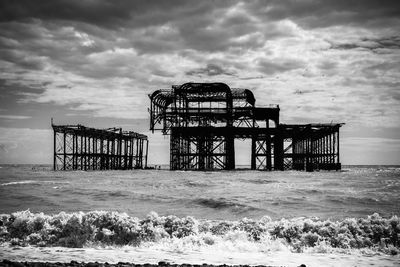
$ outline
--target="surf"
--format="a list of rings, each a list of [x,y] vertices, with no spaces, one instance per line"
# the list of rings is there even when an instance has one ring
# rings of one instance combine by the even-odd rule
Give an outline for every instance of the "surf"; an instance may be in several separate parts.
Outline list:
[[[334,221],[315,218],[300,218],[273,220],[269,217],[265,216],[257,220],[244,218],[236,221],[199,219],[191,216],[179,217],[173,215],[161,216],[154,212],[149,213],[145,218],[132,217],[125,213],[105,211],[75,212],[71,213],[61,212],[56,214],[33,213],[28,210],[1,215],[0,238],[1,245],[51,247],[59,246],[73,248],[115,246],[147,247],[152,246],[178,246],[186,249],[195,247],[202,249],[213,247],[228,247],[236,251],[253,251],[264,252],[279,249],[296,253],[300,253],[311,250],[320,253],[326,253],[340,250],[348,252],[365,249],[391,255],[399,254],[400,242],[400,219],[396,216],[385,218],[376,213],[363,218],[349,218]]]

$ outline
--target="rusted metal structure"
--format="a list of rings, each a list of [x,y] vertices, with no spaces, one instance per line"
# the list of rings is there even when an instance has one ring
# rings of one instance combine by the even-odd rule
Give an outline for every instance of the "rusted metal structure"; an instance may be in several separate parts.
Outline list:
[[[148,140],[146,135],[130,131],[124,131],[120,128],[98,129],[90,128],[80,125],[54,125],[52,122],[52,126],[54,133],[54,155],[53,164],[54,170],[118,170],[142,168],[147,168]]]
[[[235,169],[235,149],[234,142],[235,138],[244,139],[251,139],[251,169],[266,170],[283,170],[287,169],[306,170],[310,171],[316,169],[340,169],[339,152],[339,129],[342,124],[323,124],[287,125],[279,123],[279,115],[280,109],[278,105],[273,105],[266,107],[256,107],[253,93],[247,89],[232,89],[224,83],[186,83],[179,86],[174,86],[170,89],[161,89],[150,94],[150,130],[154,131],[159,130],[165,135],[170,135],[170,170],[215,170],[219,169],[230,170]]]
[[[295,125],[280,124],[280,134],[284,142],[283,159],[283,168],[286,169],[303,170],[312,171],[316,169],[331,170],[340,170],[341,166],[339,154],[339,129],[344,123],[340,123],[336,124],[317,124]]]

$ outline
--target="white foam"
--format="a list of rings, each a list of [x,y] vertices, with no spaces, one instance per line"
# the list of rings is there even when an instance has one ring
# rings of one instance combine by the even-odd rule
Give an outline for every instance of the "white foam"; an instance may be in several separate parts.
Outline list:
[[[94,248],[86,248],[82,249],[59,247],[19,247],[17,251],[14,247],[2,246],[0,249],[0,258],[12,260],[25,261],[64,262],[69,262],[73,260],[80,262],[106,262],[110,263],[125,262],[131,262],[139,264],[149,263],[156,264],[160,261],[165,261],[171,263],[181,264],[185,263],[192,264],[201,264],[203,263],[221,265],[222,264],[239,265],[237,264],[280,266],[298,266],[302,264],[310,266],[400,266],[400,256],[376,255],[351,254],[335,253],[326,254],[314,253],[294,253],[286,251],[270,252],[254,252],[250,251],[242,252],[234,252],[217,250],[212,246],[208,249],[177,252],[158,250],[153,247],[140,247],[138,248],[126,246],[122,247]]]
[[[37,181],[29,180],[23,180],[25,181],[12,182],[4,183],[0,184],[0,186],[18,185],[19,184],[32,184],[37,183]]]
[[[28,180],[25,180],[21,181],[9,182],[0,184],[0,186],[8,186],[12,185],[29,184],[36,184],[53,183],[64,183],[66,182],[54,181],[50,181],[52,180],[46,181],[40,181]]]

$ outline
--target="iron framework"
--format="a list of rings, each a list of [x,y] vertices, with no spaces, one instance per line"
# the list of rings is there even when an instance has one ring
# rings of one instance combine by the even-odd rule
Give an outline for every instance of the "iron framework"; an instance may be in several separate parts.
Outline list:
[[[315,169],[336,170],[340,170],[341,168],[339,149],[339,128],[344,124],[317,124],[295,125],[280,125],[285,144],[287,144],[284,149],[284,169],[306,170],[311,171]]]
[[[98,129],[90,128],[80,125],[56,125],[52,124],[54,135],[54,155],[53,164],[54,170],[108,170],[146,168],[147,166],[148,143],[147,136],[145,135],[130,131],[124,131],[120,128]]]
[[[307,170],[322,169],[340,169],[339,156],[339,129],[342,124],[323,124],[289,125],[279,124],[279,115],[280,109],[278,105],[272,105],[264,107],[256,107],[254,94],[249,89],[232,89],[224,83],[186,83],[182,85],[173,86],[169,89],[160,89],[149,95],[150,101],[150,129],[153,133],[159,130],[165,135],[170,135],[170,170],[214,170],[221,169],[228,170],[235,169],[235,154],[234,139],[251,139],[251,169],[268,170],[303,169]]]

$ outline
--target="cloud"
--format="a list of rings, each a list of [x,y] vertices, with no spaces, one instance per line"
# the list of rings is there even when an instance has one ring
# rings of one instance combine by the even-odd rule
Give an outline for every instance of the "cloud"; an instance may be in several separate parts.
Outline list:
[[[3,61],[9,62],[19,66],[25,69],[32,70],[43,70],[44,68],[44,64],[43,60],[44,59],[39,56],[31,55],[25,53],[21,51],[13,50],[7,50],[3,49],[2,51],[2,55],[1,57]]]
[[[264,59],[257,62],[259,67],[260,72],[264,74],[271,75],[278,73],[283,73],[288,71],[297,69],[305,67],[304,63],[298,60],[285,59],[281,59],[277,58],[279,59],[268,60]]]
[[[331,49],[339,49],[343,50],[356,49],[364,49],[369,50],[375,53],[390,53],[390,50],[400,49],[400,36],[389,36],[391,37],[373,38],[361,38],[351,43],[344,43],[336,42],[332,43]]]
[[[37,3],[22,0],[17,2],[11,1],[2,1],[0,7],[0,15],[1,21],[28,21],[34,19],[38,19],[43,21],[62,22],[69,24],[85,24],[94,25],[109,30],[120,30],[125,28],[134,29],[152,26],[162,25],[171,20],[190,17],[202,16],[211,12],[215,9],[226,4],[221,1],[216,2],[202,1],[187,1],[181,0],[167,1],[150,0],[146,1],[134,0],[120,0],[116,1],[108,0],[101,1],[79,0],[44,0]]]
[[[251,12],[261,18],[269,20],[280,20],[286,18],[290,19],[301,26],[307,28],[315,28],[328,27],[336,25],[348,25],[363,26],[367,25],[371,27],[384,27],[385,24],[395,25],[398,21],[400,16],[400,6],[397,0],[380,1],[366,0],[367,1],[357,0],[349,1],[343,0],[333,1],[293,1],[273,1],[269,2],[261,1],[252,1],[246,6]]]
[[[2,92],[0,100],[3,116],[33,116],[28,120],[2,120],[2,126],[29,123],[33,125],[44,116],[46,121],[55,114],[63,118],[69,113],[73,119],[85,121],[102,120],[110,123],[138,119],[148,119],[148,94],[157,89],[196,80],[200,82],[224,82],[232,87],[252,89],[259,105],[280,104],[282,122],[289,123],[338,121],[347,123],[345,127],[382,127],[397,126],[400,115],[399,74],[400,61],[399,46],[400,19],[398,2],[390,1],[155,1],[84,1],[47,0],[35,2],[29,1],[0,1],[0,85]]]
[[[210,63],[204,68],[199,68],[191,70],[186,72],[186,75],[192,76],[195,75],[202,75],[211,76],[224,75],[233,76],[234,74],[234,72],[225,70],[221,67],[215,64]]]

